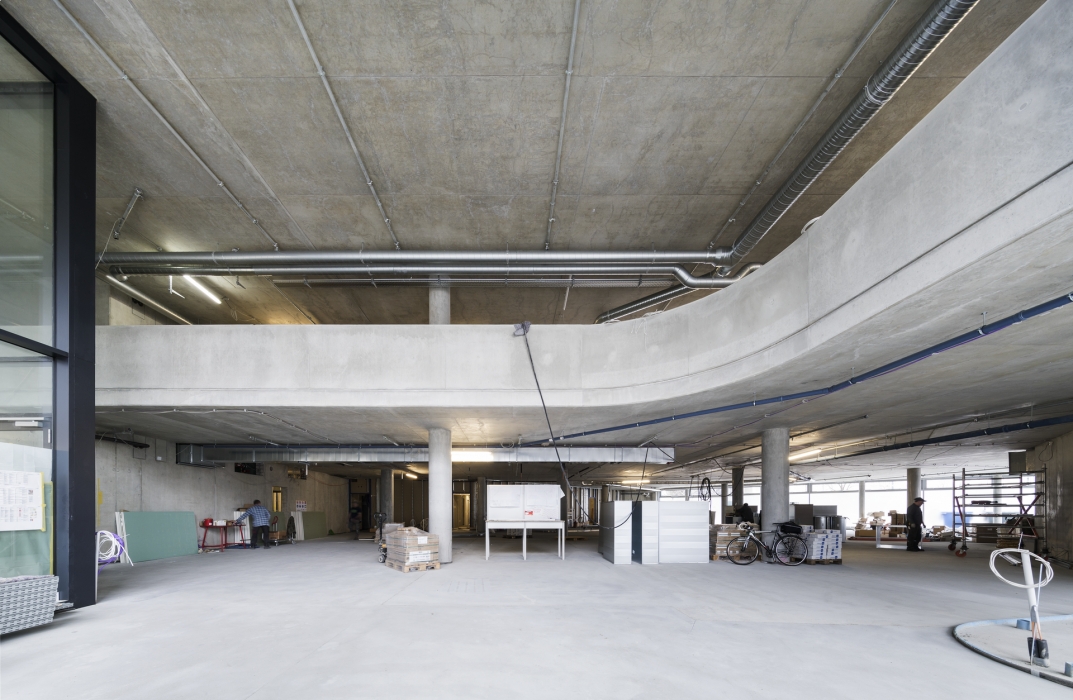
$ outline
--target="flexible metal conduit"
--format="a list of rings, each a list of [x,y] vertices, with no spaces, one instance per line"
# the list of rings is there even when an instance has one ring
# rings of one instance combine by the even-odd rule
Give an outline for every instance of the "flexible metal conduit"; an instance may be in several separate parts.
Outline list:
[[[581,0],[575,0],[569,55],[565,75],[565,83],[561,116],[558,135],[557,149],[549,208],[549,211],[544,249],[549,250],[553,226],[555,219],[555,208],[560,172],[561,159],[573,67],[576,38]]]
[[[825,388],[704,409],[686,413],[570,434],[559,437],[559,441],[643,427],[730,411],[797,400],[807,400],[832,394],[858,384],[904,368],[933,356],[998,332],[1024,321],[1040,316],[1073,303],[1073,293],[1069,293],[955,337],[889,363],[858,376]],[[535,441],[521,444],[527,446],[540,445],[547,441]]]
[[[600,324],[616,320],[674,299],[687,293],[692,293],[694,288],[686,286],[675,286],[605,312],[598,316],[594,323]],[[735,276],[720,278],[732,281],[738,281],[763,266],[759,263],[752,263],[742,267]],[[712,277],[707,275],[706,279]]]
[[[714,249],[725,262],[715,273],[722,276],[729,274],[732,266],[741,261],[770,230],[888,101],[920,65],[975,5],[978,0],[937,0],[877,71],[873,74],[855,100],[848,106],[774,196],[765,206],[731,247],[722,247]],[[615,320],[690,293],[692,288],[677,286],[602,313],[596,323]],[[836,75],[837,80],[892,7],[889,6]],[[749,197],[770,169],[770,164],[745,199]],[[801,129],[801,123],[790,139]]]
[[[581,275],[586,274],[609,275],[656,275],[677,278],[680,283],[688,287],[702,289],[724,288],[735,282],[734,278],[698,277],[690,274],[684,267],[672,265],[605,265],[468,265],[417,265],[315,266],[189,267],[159,267],[113,266],[109,268],[114,276],[152,276],[171,275],[216,276],[349,275],[353,274],[378,275],[419,275],[428,277],[458,275]]]
[[[726,259],[714,251],[415,251],[351,250],[347,251],[288,251],[276,253],[241,252],[174,252],[162,253],[116,252],[105,254],[102,258],[104,264],[111,265],[133,264],[151,266],[164,265],[212,265],[223,266],[286,265],[325,265],[387,263],[448,263],[481,264],[486,263],[577,264],[600,263],[631,263],[718,264]]]
[[[744,258],[827,168],[959,23],[979,0],[937,0],[875,73],[869,79],[864,88],[824,135],[801,164],[729,249],[724,249],[728,255],[728,266],[732,266]],[[729,267],[725,267],[720,273],[729,273]]]

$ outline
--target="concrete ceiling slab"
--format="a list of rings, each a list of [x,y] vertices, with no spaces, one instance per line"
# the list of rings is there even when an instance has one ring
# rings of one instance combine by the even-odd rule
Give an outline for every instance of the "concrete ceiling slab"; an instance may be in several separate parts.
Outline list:
[[[582,4],[553,243],[556,248],[688,248],[732,241],[929,4],[927,0],[899,1],[782,158],[729,226],[726,220],[856,44],[888,5],[886,1],[650,3],[586,0]],[[508,7],[476,3],[356,4],[339,0],[302,0],[297,6],[403,246],[414,248],[536,249],[543,245],[573,9],[571,0],[514,3]],[[286,1],[65,0],[70,10],[284,249],[388,248],[391,243],[315,70]],[[265,250],[271,245],[49,0],[6,0],[8,9],[99,98],[98,249],[135,186],[146,192],[113,250],[148,250],[136,233],[168,250]],[[767,261],[796,239],[803,223],[821,214],[1041,4],[1035,0],[984,0],[748,258]],[[407,323],[426,314],[423,296],[394,288],[365,297],[354,292],[308,295],[309,314],[340,323]],[[541,313],[553,292],[486,289],[462,292],[467,308],[458,318],[503,320]],[[308,322],[277,290],[264,283],[233,289],[233,301],[259,318]],[[624,300],[622,290],[572,292],[595,300],[558,316],[559,323],[586,322]],[[208,323],[235,323],[231,313],[206,306],[195,312]],[[160,283],[135,278],[133,285],[156,291]]]

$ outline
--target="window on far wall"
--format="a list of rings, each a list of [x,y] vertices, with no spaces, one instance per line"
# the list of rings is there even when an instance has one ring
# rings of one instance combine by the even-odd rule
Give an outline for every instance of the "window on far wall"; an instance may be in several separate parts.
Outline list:
[[[272,512],[282,512],[283,508],[283,496],[281,487],[273,487],[272,500]]]

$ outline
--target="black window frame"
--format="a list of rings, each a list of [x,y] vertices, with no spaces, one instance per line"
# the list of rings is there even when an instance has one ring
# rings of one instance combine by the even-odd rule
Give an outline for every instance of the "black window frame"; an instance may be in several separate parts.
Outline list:
[[[78,608],[96,603],[96,539],[94,433],[95,347],[94,276],[96,173],[96,101],[94,97],[0,5],[0,35],[54,85],[54,319],[53,345],[46,345],[8,331],[0,331],[1,341],[53,358],[53,407],[54,561],[60,597]]]

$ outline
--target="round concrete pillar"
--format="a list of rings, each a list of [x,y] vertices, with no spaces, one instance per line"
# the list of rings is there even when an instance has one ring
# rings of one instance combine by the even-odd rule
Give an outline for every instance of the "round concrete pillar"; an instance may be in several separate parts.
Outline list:
[[[740,467],[731,469],[732,475],[732,503],[735,509],[744,503],[743,485],[744,483],[744,467]]]
[[[859,518],[864,518],[866,514],[866,482],[862,480],[859,484]]]
[[[429,430],[429,493],[428,498],[429,532],[439,536],[440,562],[445,564],[452,561],[453,504],[451,446],[451,431],[447,429],[435,428]]]
[[[381,470],[379,502],[379,511],[386,514],[385,522],[394,522],[394,470],[386,468]]]
[[[429,288],[429,325],[449,325],[451,322],[451,291],[450,287],[444,286],[433,286]]]
[[[789,517],[789,428],[773,428],[764,431],[762,437],[762,477],[761,496],[762,528],[770,529],[773,523],[786,521]]]
[[[913,503],[914,499],[918,497],[922,497],[921,468],[907,468],[907,506]]]

